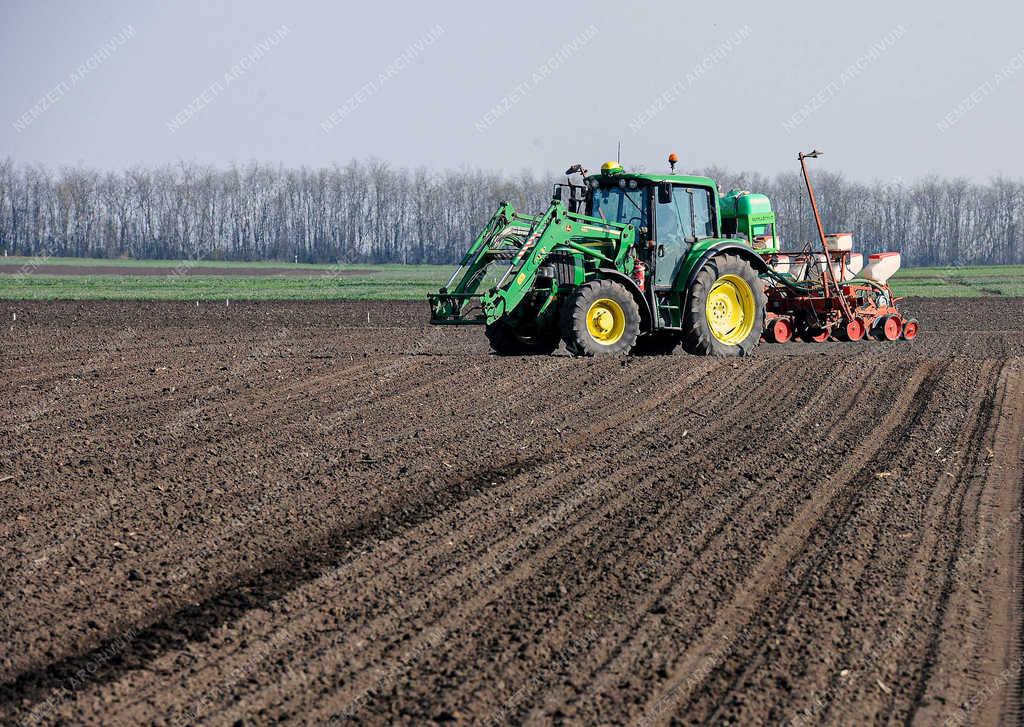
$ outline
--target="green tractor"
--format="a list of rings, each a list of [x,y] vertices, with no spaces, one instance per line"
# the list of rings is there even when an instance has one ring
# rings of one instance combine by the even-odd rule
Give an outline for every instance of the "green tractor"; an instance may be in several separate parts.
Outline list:
[[[528,215],[503,202],[470,247],[445,287],[428,297],[434,324],[484,324],[492,349],[499,354],[552,353],[562,340],[571,354],[578,356],[671,353],[680,343],[690,353],[721,356],[746,356],[757,346],[764,331],[766,299],[760,275],[769,269],[763,257],[777,250],[776,221],[768,198],[762,195],[735,191],[723,196],[711,178],[675,174],[675,155],[669,157],[672,174],[629,173],[617,162],[605,162],[599,174],[590,175],[578,164],[566,171],[567,182],[555,185],[552,203],[542,215]]]

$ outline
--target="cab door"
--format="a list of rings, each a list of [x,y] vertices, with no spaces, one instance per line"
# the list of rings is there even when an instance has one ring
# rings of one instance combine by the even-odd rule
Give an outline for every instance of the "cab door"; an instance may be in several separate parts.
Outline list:
[[[672,286],[679,268],[683,261],[690,244],[694,241],[692,198],[687,189],[679,185],[672,185],[671,201],[663,202],[659,193],[655,206],[655,228],[653,237],[656,242],[654,250],[654,281],[655,289],[666,289]]]

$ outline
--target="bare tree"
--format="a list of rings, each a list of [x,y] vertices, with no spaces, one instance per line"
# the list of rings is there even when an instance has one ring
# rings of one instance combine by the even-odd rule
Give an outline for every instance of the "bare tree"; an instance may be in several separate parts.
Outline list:
[[[38,165],[18,166],[9,158],[0,160],[0,248],[12,254],[181,259],[286,260],[337,262],[453,263],[500,201],[508,200],[522,210],[537,212],[546,208],[552,179],[525,171],[512,175],[466,169],[435,172],[422,168],[409,171],[372,158],[319,169],[288,169],[252,163],[221,170],[187,163],[153,168],[133,167],[122,173],[100,173],[83,167],[64,167],[54,171]],[[861,250],[901,249],[909,264],[1018,263],[1024,261],[1024,183],[1000,177],[986,184],[930,177],[911,183],[858,183],[831,172],[816,173],[823,218],[829,230],[855,232]],[[703,171],[720,182],[723,189],[740,188],[764,192],[773,199],[786,245],[797,246],[814,234],[801,175],[787,172],[770,179],[760,174],[713,168]]]

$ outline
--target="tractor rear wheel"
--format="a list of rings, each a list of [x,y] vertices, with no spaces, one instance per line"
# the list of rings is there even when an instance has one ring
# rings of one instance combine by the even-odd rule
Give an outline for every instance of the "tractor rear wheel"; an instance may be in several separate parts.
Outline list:
[[[737,255],[727,253],[713,257],[698,272],[690,288],[684,319],[684,346],[688,352],[700,355],[727,356],[742,356],[750,354],[760,341],[764,325],[766,298],[758,274],[751,263]]]
[[[561,312],[561,334],[569,353],[578,356],[611,355],[628,354],[636,343],[640,328],[640,315],[638,305],[630,292],[620,284],[609,280],[596,280],[582,286],[563,305]]]
[[[557,349],[559,342],[558,331],[552,327],[543,328],[533,331],[522,330],[506,319],[502,318],[486,326],[485,333],[493,350],[500,355],[521,355],[540,354],[549,355]]]

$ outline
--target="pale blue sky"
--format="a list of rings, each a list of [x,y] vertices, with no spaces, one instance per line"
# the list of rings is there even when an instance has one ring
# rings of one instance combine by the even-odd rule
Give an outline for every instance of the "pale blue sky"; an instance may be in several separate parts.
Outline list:
[[[1024,4],[1001,2],[858,2],[843,10],[838,3],[694,2],[479,3],[297,2],[14,2],[3,0],[0,33],[0,154],[21,161],[120,168],[182,159],[218,165],[246,160],[316,166],[374,155],[400,165],[550,171],[579,160],[592,167],[612,156],[620,138],[625,162],[659,169],[668,150],[678,151],[684,168],[715,164],[771,174],[795,168],[795,152],[817,146],[828,153],[819,165],[859,179],[966,175],[980,180],[998,173],[1022,177],[1024,146],[1018,143],[1024,95]],[[111,42],[117,48],[82,75],[75,71]],[[225,82],[233,66],[252,53],[250,66]],[[638,128],[636,120],[661,97],[665,100]]]

